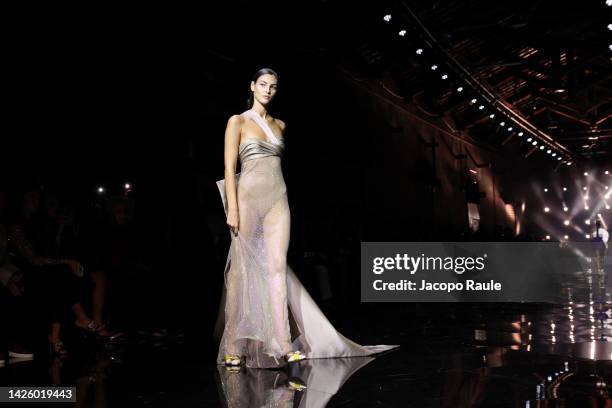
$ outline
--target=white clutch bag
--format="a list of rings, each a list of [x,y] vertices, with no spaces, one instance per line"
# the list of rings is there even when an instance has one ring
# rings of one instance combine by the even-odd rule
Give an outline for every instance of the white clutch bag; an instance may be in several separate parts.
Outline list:
[[[227,215],[228,211],[227,204],[227,200],[225,186],[225,179],[222,179],[216,182],[216,183],[220,193],[225,213]],[[236,186],[238,186],[239,179],[240,173],[236,173]]]

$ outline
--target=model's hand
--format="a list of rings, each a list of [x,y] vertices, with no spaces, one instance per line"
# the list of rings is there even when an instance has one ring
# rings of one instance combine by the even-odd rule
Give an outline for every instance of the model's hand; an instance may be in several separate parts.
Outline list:
[[[237,235],[239,226],[239,215],[238,210],[234,209],[230,209],[228,212],[227,220],[227,224],[234,235]]]

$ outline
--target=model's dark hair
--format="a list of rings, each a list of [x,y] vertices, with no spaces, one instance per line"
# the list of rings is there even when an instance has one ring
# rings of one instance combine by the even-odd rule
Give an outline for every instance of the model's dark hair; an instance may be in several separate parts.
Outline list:
[[[252,81],[256,83],[259,78],[260,77],[264,75],[271,75],[275,76],[278,81],[278,75],[275,71],[270,68],[263,68],[259,70],[253,75]],[[250,91],[249,96],[247,100],[247,109],[251,109],[253,106],[254,102],[254,98],[253,91]]]

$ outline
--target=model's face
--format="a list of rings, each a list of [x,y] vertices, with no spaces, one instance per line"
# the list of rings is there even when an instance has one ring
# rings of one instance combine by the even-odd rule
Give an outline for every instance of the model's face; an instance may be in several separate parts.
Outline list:
[[[274,97],[277,91],[277,79],[274,75],[266,74],[259,77],[256,82],[251,82],[251,90],[254,94],[254,98],[263,105],[266,105],[270,103]]]

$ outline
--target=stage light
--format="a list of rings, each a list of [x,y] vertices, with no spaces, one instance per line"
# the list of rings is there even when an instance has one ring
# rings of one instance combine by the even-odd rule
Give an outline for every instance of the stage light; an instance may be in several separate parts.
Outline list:
[[[609,171],[607,170],[603,173],[607,175],[609,174]]]
[[[552,151],[550,148],[548,151],[547,149],[547,154],[551,154],[552,152]]]
[[[607,199],[611,198],[610,197],[610,193],[607,193],[604,197]]]
[[[569,220],[565,220],[564,223],[565,226],[567,226],[571,223],[570,222]]]
[[[589,210],[589,206],[587,205],[585,205],[584,209],[587,210]]]
[[[531,142],[533,140],[530,136],[527,140],[527,142]]]
[[[400,30],[398,34],[403,37],[404,35],[405,37],[406,31],[406,30]]]
[[[104,187],[100,186],[99,188],[98,186],[97,192],[101,194],[105,192],[105,191]]]
[[[513,129],[513,127],[508,127],[507,129],[508,131],[512,131]]]
[[[436,69],[437,71],[438,66],[434,64],[434,65],[431,66],[431,70],[435,71]]]
[[[609,187],[607,186],[603,187],[606,189],[604,190],[608,190]]]
[[[518,133],[518,136],[522,137],[524,134],[522,131]]]
[[[572,165],[572,163],[573,162],[569,161],[566,163],[568,166]],[[554,157],[554,154],[553,155]]]
[[[475,98],[471,99],[470,103],[473,104],[474,104],[478,101],[476,100],[478,99]]]
[[[461,92],[465,89],[464,88],[460,86],[460,87],[457,88],[457,92]]]
[[[610,207],[607,203],[605,207],[608,211],[610,208]]]
[[[500,126],[503,126],[501,127],[505,126],[506,123],[503,121],[500,123]]]
[[[544,188],[544,192],[548,192],[548,189],[546,188]]]
[[[586,191],[587,189],[586,185],[584,188],[583,186],[583,190]]]
[[[544,150],[545,148],[545,147],[543,144],[541,147],[540,145],[540,150]]]
[[[566,240],[570,239],[569,238],[568,235],[565,235],[564,238]]]
[[[588,172],[584,172],[584,176],[588,176]]]
[[[565,187],[563,187],[563,191],[567,191],[567,188]]]
[[[586,239],[590,239],[591,238],[590,234],[586,234],[585,237]]]
[[[128,183],[125,183],[124,188],[127,190],[129,190],[131,187],[132,186]]]
[[[546,235],[546,240],[550,240],[550,235]]]
[[[568,212],[568,207],[564,207],[563,210],[564,212]]]
[[[606,0],[606,5],[608,6],[612,6],[612,0]]]
[[[549,207],[545,207],[544,210],[544,212],[548,213],[550,211]]]
[[[480,110],[484,110],[485,106],[484,108],[484,105],[481,105],[477,108]]]
[[[493,119],[495,116],[495,114],[491,114],[490,113],[489,118]]]
[[[588,195],[585,195],[584,198],[586,200],[590,199],[589,198]]]
[[[444,80],[448,79],[448,76],[449,75],[445,74],[441,76],[441,79]]]
[[[532,145],[536,146],[538,142],[534,140],[532,143]]]
[[[422,54],[424,50],[421,48],[417,48],[419,49],[415,49],[417,50],[415,51],[417,55],[422,55]]]
[[[557,160],[562,160],[562,158],[560,157],[558,157]]]
[[[384,16],[383,19],[384,21],[389,22],[390,22],[390,21],[392,17],[390,14],[388,14]]]

